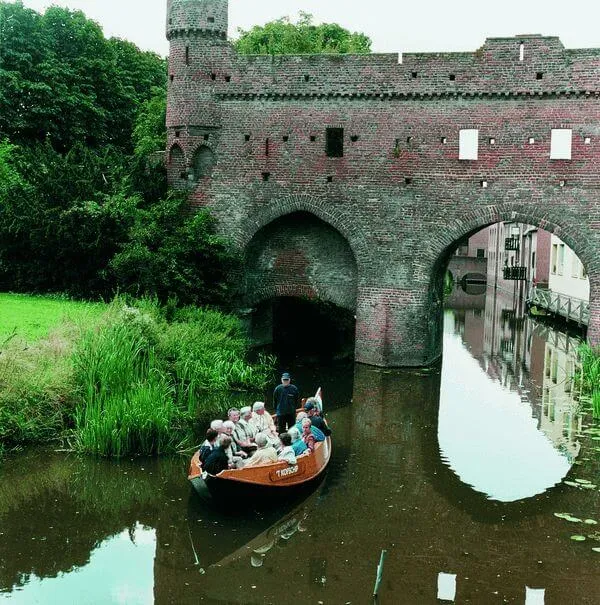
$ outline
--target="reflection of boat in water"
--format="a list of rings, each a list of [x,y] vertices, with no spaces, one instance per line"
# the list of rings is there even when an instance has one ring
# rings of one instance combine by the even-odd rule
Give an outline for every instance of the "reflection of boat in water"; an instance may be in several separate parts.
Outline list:
[[[217,476],[202,474],[198,451],[191,460],[188,478],[198,493],[204,496],[207,489],[214,497],[233,497],[248,494],[253,497],[270,496],[295,491],[310,486],[320,478],[325,470],[331,457],[332,449],[331,438],[328,437],[325,441],[317,443],[313,453],[306,453],[298,457],[296,465],[290,465],[284,461],[259,466],[221,471]],[[316,399],[321,403],[321,388],[316,393]]]
[[[215,563],[210,567],[222,567],[247,558],[252,567],[261,567],[271,551],[279,544],[289,542],[295,534],[306,532],[306,522],[310,515],[315,498],[309,497],[303,504],[285,516],[271,527],[237,550]]]

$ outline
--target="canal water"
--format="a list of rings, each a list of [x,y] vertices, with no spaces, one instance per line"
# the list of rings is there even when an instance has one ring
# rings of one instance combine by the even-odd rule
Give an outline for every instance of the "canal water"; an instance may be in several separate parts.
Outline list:
[[[0,466],[0,604],[257,604],[370,604],[381,551],[387,551],[379,604],[437,604],[439,596],[459,603],[596,604],[600,602],[600,551],[600,495],[599,491],[600,429],[578,406],[571,378],[576,368],[577,338],[531,319],[523,319],[510,302],[489,295],[454,297],[445,318],[445,353],[442,365],[429,370],[393,371],[345,364],[292,367],[304,396],[321,384],[334,433],[334,456],[324,481],[304,498],[258,509],[249,501],[232,502],[234,510],[226,512],[199,499],[186,483],[187,458],[109,462],[50,452],[30,451],[9,460]]]

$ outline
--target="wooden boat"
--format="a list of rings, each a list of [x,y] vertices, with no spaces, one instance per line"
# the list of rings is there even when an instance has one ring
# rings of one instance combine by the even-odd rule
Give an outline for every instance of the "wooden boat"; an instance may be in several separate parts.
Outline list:
[[[332,450],[331,438],[327,437],[325,441],[317,443],[313,453],[305,453],[297,458],[297,464],[291,466],[286,462],[280,462],[247,468],[226,470],[215,476],[203,475],[197,451],[191,460],[188,478],[198,493],[203,494],[206,487],[213,496],[225,496],[247,491],[254,495],[262,493],[287,493],[296,489],[308,486],[320,478],[330,461]],[[321,388],[316,393],[316,398],[321,401]]]

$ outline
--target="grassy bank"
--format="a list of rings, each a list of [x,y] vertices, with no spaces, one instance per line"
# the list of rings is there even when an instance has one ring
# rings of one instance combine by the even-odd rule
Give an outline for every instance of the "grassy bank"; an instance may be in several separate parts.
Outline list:
[[[595,418],[600,418],[600,349],[594,349],[586,343],[579,348],[579,355],[581,363],[580,380],[580,386],[583,400],[590,402],[593,412]]]
[[[186,443],[194,417],[221,412],[218,393],[262,388],[270,376],[271,360],[264,358],[254,365],[247,361],[249,346],[239,319],[214,311],[192,308],[173,311],[168,315],[157,303],[145,300],[129,304],[117,299],[100,312],[77,319],[65,316],[56,327],[33,345],[24,347],[14,339],[5,341],[0,358],[0,442],[7,448],[60,439],[78,451],[107,456],[167,453]]]
[[[93,321],[105,311],[106,305],[99,303],[92,303],[73,301],[66,298],[54,297],[32,296],[18,294],[0,293],[0,345],[8,339],[13,338],[30,344],[48,335],[49,331],[61,324],[64,320],[71,321]]]

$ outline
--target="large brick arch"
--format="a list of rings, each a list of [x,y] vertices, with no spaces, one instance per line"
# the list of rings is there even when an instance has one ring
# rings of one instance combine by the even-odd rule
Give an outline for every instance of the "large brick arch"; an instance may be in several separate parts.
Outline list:
[[[441,230],[432,234],[432,241],[436,243],[428,254],[429,286],[426,307],[426,313],[428,317],[429,351],[439,350],[441,344],[442,302],[443,276],[450,257],[459,241],[490,225],[505,221],[511,221],[532,225],[557,235],[574,251],[585,266],[590,282],[590,323],[588,327],[588,340],[595,345],[600,344],[600,237],[588,224],[581,220],[576,223],[558,209],[551,209],[529,204],[516,204],[512,203],[486,206],[467,213],[458,214]]]
[[[282,297],[293,297],[322,300],[333,303],[354,313],[356,306],[358,271],[355,255],[348,241],[339,231],[316,215],[305,210],[298,210],[279,216],[257,230],[245,248],[245,294],[247,304],[252,307],[266,300]]]

